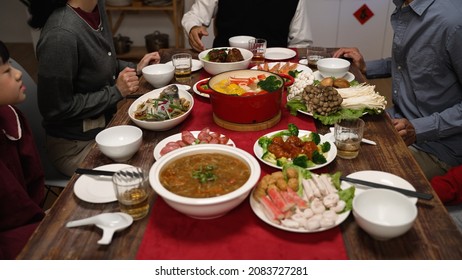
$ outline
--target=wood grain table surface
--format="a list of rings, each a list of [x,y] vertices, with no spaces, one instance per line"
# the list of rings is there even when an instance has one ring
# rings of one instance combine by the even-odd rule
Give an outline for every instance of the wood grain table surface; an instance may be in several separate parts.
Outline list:
[[[328,165],[329,172],[341,171],[344,175],[363,170],[376,170],[392,173],[403,178],[412,184],[418,191],[434,194],[434,199],[427,201],[421,200],[417,201],[418,217],[412,229],[403,236],[384,242],[374,240],[358,227],[352,215],[341,225],[342,233],[349,259],[361,259],[365,260],[384,259],[462,259],[462,235],[454,223],[406,146],[398,135],[386,114],[372,116],[368,115],[363,117],[366,123],[364,137],[377,141],[377,146],[362,145],[360,154],[356,159],[348,160],[338,158]],[[138,220],[128,229],[118,233],[109,246],[99,246],[95,243],[101,238],[101,231],[95,227],[77,231],[64,228],[68,221],[89,217],[104,212],[112,212],[119,211],[117,203],[92,204],[81,200],[74,195],[73,186],[79,176],[75,174],[18,257],[18,259],[135,259],[138,248],[143,238],[144,231],[149,219]],[[163,132],[144,131],[141,150],[127,163],[149,169],[155,161],[152,152],[156,144],[166,137],[179,132],[178,128]],[[102,154],[95,145],[81,167],[93,168],[113,162]],[[126,99],[120,102],[119,108],[110,125],[132,124],[127,112],[134,99]],[[197,58],[197,52],[181,49],[160,49],[162,62],[168,62],[173,53],[189,51]],[[367,80],[353,65],[350,70],[359,82]],[[153,88],[143,81],[139,93],[148,92]],[[316,121],[318,132],[327,133],[329,128]],[[199,79],[199,73],[194,73],[192,84]],[[155,193],[151,202],[155,204]],[[305,54],[303,49],[298,53]]]

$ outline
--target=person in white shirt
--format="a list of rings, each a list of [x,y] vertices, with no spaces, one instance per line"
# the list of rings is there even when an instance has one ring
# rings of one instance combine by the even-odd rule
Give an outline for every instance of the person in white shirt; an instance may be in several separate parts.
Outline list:
[[[184,29],[188,36],[191,47],[198,52],[205,50],[204,44],[201,40],[203,36],[208,36],[207,27],[211,24],[212,18],[215,18],[214,30],[215,36],[213,47],[224,47],[229,46],[228,39],[233,36],[244,35],[252,36],[258,38],[263,38],[267,40],[267,47],[306,47],[312,40],[311,26],[308,18],[307,1],[299,0],[286,0],[282,6],[280,0],[196,0],[189,11],[185,13],[182,19],[182,24]]]

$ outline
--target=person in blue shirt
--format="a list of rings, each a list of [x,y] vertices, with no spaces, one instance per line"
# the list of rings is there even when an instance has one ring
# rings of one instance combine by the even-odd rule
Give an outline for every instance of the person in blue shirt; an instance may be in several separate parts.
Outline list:
[[[429,180],[435,176],[444,174],[452,167],[462,165],[462,7],[460,0],[393,0],[396,6],[391,16],[391,22],[394,32],[392,51],[392,57],[384,59],[365,62],[358,48],[341,48],[334,53],[334,57],[343,57],[351,59],[368,78],[391,74],[392,80],[392,99],[394,106],[388,112],[398,133],[409,147],[414,156]]]

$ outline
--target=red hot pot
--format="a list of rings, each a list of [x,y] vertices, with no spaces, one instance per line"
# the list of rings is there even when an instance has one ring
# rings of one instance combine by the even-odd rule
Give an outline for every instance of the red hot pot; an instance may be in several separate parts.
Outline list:
[[[284,87],[289,86],[294,82],[294,78],[288,75],[278,74],[260,70],[249,70],[237,70],[225,72],[215,75],[207,81],[204,81],[197,84],[196,89],[203,93],[209,94],[214,115],[222,120],[233,123],[244,124],[249,124],[260,123],[271,119],[277,115],[281,109],[281,105],[282,95]],[[276,90],[262,94],[250,95],[251,94],[235,95],[222,93],[216,90],[218,83],[226,79],[233,78],[252,78],[260,76],[258,75],[274,76],[283,83]],[[201,87],[207,83],[207,88]]]

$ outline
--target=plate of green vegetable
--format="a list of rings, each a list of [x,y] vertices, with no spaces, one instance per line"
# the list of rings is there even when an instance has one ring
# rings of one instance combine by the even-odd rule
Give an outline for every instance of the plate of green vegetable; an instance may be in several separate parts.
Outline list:
[[[271,132],[260,137],[254,144],[254,153],[260,161],[275,168],[282,169],[285,164],[290,163],[304,168],[310,170],[317,169],[327,165],[334,160],[337,154],[337,149],[334,143],[328,138],[315,132],[304,130],[300,130],[293,124],[289,124],[287,129],[275,131]]]

